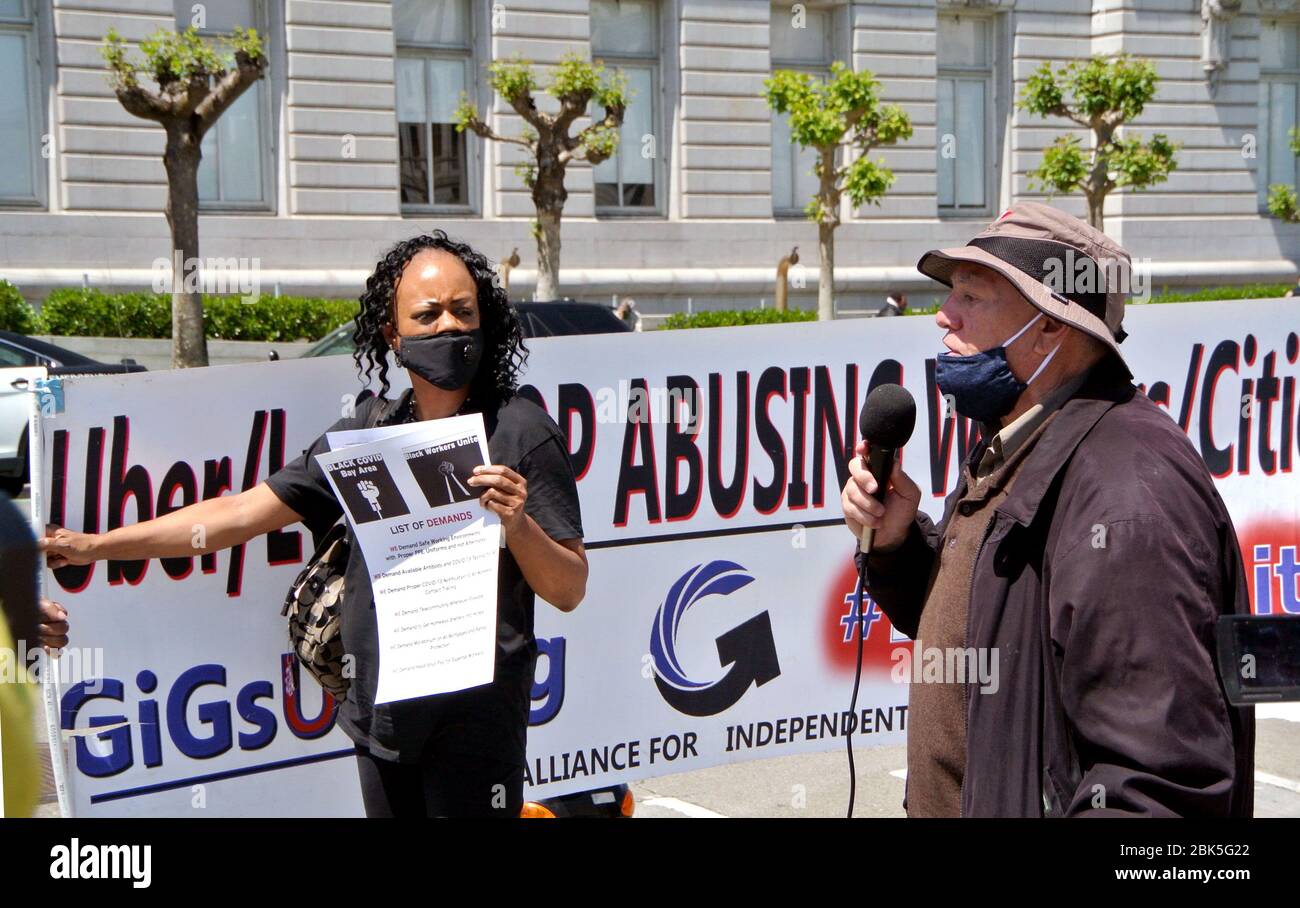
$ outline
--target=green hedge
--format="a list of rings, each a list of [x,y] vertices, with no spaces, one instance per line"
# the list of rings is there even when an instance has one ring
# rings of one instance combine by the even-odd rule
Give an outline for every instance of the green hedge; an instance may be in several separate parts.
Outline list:
[[[33,333],[37,325],[37,316],[30,304],[26,302],[17,288],[6,280],[0,280],[0,329],[25,334]]]
[[[1162,287],[1160,294],[1154,294],[1146,304],[1159,304],[1204,301],[1263,299],[1282,297],[1295,286],[1291,284],[1247,284],[1215,287],[1189,292],[1169,292],[1167,287]],[[934,315],[943,303],[940,299],[926,307],[909,307],[905,315]],[[1139,304],[1135,301],[1130,299],[1130,304]]]
[[[1193,292],[1169,293],[1167,287],[1162,288],[1162,293],[1152,296],[1148,303],[1153,304],[1223,300],[1260,299],[1283,297],[1288,290],[1293,288],[1294,284],[1251,284],[1245,285],[1218,287]]]
[[[44,301],[40,317],[40,333],[64,336],[82,336],[140,338],[170,337],[171,332],[170,298],[165,295],[141,292],[123,293],[106,293],[95,289],[63,288],[52,291]]]
[[[676,313],[666,318],[661,326],[664,330],[695,328],[722,327],[747,325],[812,321],[817,320],[817,312],[813,310],[793,309],[783,312],[773,309],[752,309],[750,310],[712,310],[688,314]]]
[[[107,293],[95,289],[65,288],[51,291],[38,315],[11,283],[0,279],[0,329],[27,334],[137,338],[168,338],[172,335],[170,295],[145,292]],[[316,340],[355,317],[358,307],[357,301],[287,296],[262,296],[256,303],[246,303],[238,296],[203,296],[208,338],[216,339],[277,342]],[[809,321],[817,320],[816,310],[793,309],[783,313],[767,307],[762,309],[700,311],[693,314],[677,313],[664,320],[661,327],[668,330]],[[1210,288],[1196,292],[1176,293],[1163,292],[1149,299],[1150,304],[1282,297],[1292,284],[1253,284]],[[929,307],[908,309],[908,315],[931,315],[942,301],[936,299]]]
[[[338,326],[355,318],[359,305],[356,301],[283,296],[279,297],[263,296],[253,303],[245,303],[240,296],[203,295],[207,337],[214,339],[283,342],[319,339]],[[168,338],[172,336],[171,295],[151,293],[106,293],[93,289],[65,288],[52,291],[45,301],[38,321],[39,333],[66,336],[91,336],[145,338]]]
[[[318,340],[342,324],[353,321],[359,310],[359,301],[286,296],[276,297],[263,296],[257,303],[246,303],[237,297],[205,297],[205,310],[208,336],[221,339],[290,342],[300,340]]]
[[[689,314],[677,313],[665,319],[661,327],[667,329],[701,328],[816,320],[816,311],[796,309],[781,313],[773,309],[750,310],[714,310]],[[1193,292],[1170,293],[1166,287],[1148,300],[1149,304],[1175,303],[1201,301],[1259,299],[1282,297],[1294,284],[1249,284],[1215,287]],[[909,306],[905,316],[932,316],[942,306],[943,298],[934,298],[929,306]]]
[[[1204,301],[1263,299],[1283,297],[1287,291],[1293,289],[1294,284],[1249,284],[1214,287],[1190,292],[1169,292],[1167,287],[1162,287],[1160,294],[1154,294],[1146,304],[1159,304]],[[906,315],[933,315],[941,307],[942,299],[924,308],[909,307]],[[1137,304],[1135,300],[1130,299],[1130,304]]]

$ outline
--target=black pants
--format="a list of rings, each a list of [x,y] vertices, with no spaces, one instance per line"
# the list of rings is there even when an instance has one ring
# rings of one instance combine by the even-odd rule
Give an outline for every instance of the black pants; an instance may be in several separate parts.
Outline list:
[[[367,817],[486,817],[519,818],[523,803],[523,765],[482,757],[444,751],[440,748],[427,748],[419,763],[405,764],[380,758],[358,744],[357,753],[361,789]]]

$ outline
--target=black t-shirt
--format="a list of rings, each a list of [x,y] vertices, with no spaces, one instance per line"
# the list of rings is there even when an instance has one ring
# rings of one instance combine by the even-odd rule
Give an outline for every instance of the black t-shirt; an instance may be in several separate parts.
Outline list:
[[[349,527],[350,552],[342,610],[342,635],[345,652],[354,658],[355,676],[339,713],[339,724],[352,740],[369,748],[377,757],[409,763],[416,762],[434,734],[445,749],[523,764],[530,694],[537,648],[534,636],[534,595],[509,549],[501,548],[498,575],[498,626],[494,682],[459,692],[375,705],[378,665],[378,638],[372,590],[360,548]],[[558,541],[583,537],[578,492],[564,436],[552,419],[537,405],[517,394],[493,413],[483,413],[491,463],[511,467],[528,481],[525,510],[547,535]],[[330,450],[323,434],[299,457],[268,478],[267,483],[281,501],[294,510],[317,539],[336,523],[344,513],[314,455]],[[410,389],[396,401],[372,397],[358,404],[354,416],[340,419],[327,432],[413,421]],[[383,407],[378,420],[372,419],[375,407]]]

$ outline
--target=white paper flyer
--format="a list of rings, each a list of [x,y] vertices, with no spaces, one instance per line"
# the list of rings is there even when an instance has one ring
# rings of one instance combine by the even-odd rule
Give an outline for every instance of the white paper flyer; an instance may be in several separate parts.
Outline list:
[[[371,579],[378,627],[379,666],[376,704],[459,690],[491,682],[494,675],[498,557],[501,534],[499,517],[478,503],[482,488],[467,485],[475,466],[489,463],[482,415],[472,414],[391,427],[328,434],[332,451],[317,456],[353,529]]]

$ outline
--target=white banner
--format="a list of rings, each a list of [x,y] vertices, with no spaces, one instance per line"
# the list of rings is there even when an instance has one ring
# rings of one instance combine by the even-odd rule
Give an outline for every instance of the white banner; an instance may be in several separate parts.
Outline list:
[[[926,493],[924,509],[937,516],[971,439],[968,421],[947,414],[931,378],[941,332],[928,317],[534,340],[524,392],[540,400],[570,438],[591,569],[586,600],[569,615],[537,602],[539,651],[529,742],[531,798],[729,762],[843,747],[846,729],[863,745],[905,740],[907,689],[890,674],[908,646],[867,599],[864,679],[855,713],[847,713],[855,663],[853,539],[842,524],[837,497],[857,434],[857,414],[870,386],[900,380],[918,399],[918,424],[903,464]],[[300,526],[213,556],[69,569],[47,579],[47,593],[68,605],[74,629],[63,724],[80,732],[71,770],[77,812],[101,815],[328,815],[360,812],[351,749],[306,675],[299,697],[284,697],[283,673],[291,669],[279,607],[312,542]],[[253,484],[294,456],[338,418],[357,386],[349,359],[338,358],[63,381],[63,409],[43,420],[49,516],[74,529],[102,530]],[[1297,614],[1300,437],[1294,388],[1300,372],[1293,303],[1289,300],[1130,307],[1125,352],[1139,383],[1168,409],[1206,458],[1235,519],[1258,613]]]

